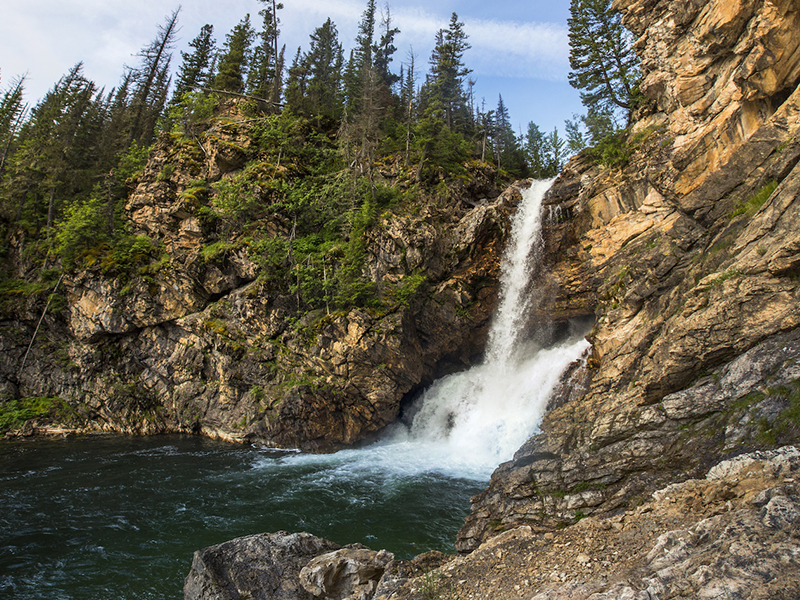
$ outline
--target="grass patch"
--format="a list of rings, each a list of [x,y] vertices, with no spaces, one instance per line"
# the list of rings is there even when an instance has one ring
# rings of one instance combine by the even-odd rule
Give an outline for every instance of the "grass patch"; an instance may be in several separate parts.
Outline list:
[[[737,206],[731,214],[732,219],[740,215],[752,215],[760,209],[776,189],[778,184],[775,180],[772,180],[761,188],[752,196],[744,202]]]

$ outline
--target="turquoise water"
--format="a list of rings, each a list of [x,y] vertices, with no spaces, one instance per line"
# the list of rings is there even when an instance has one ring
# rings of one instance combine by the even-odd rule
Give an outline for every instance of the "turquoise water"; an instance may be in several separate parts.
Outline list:
[[[390,469],[377,451],[355,451],[323,456],[310,456],[227,444],[196,437],[172,436],[140,438],[106,436],[63,440],[5,441],[0,444],[0,599],[182,599],[182,587],[194,550],[247,534],[282,530],[306,531],[342,544],[360,542],[376,549],[385,548],[404,558],[432,549],[453,552],[452,543],[469,509],[469,497],[483,488],[486,482],[444,474],[417,464],[406,470],[400,457]]]

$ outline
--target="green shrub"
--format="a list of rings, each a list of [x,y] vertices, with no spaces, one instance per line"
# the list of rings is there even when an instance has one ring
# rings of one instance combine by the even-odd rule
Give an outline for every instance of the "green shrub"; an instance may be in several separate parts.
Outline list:
[[[20,427],[29,420],[47,416],[54,412],[63,402],[60,398],[48,397],[31,397],[22,399],[8,400],[0,403],[0,432],[3,432]]]
[[[160,253],[162,246],[145,235],[138,235],[134,236],[125,236],[116,241],[108,254],[103,266],[106,271],[129,273],[135,269],[147,264]]]
[[[74,269],[82,258],[90,249],[97,248],[108,242],[107,226],[109,218],[107,205],[95,197],[85,201],[75,203],[66,210],[63,220],[57,224],[54,239],[54,250],[61,257],[64,268],[68,270]]]
[[[394,291],[393,295],[396,302],[400,305],[407,306],[411,298],[427,281],[427,278],[424,274],[416,273],[405,277],[403,279]]]

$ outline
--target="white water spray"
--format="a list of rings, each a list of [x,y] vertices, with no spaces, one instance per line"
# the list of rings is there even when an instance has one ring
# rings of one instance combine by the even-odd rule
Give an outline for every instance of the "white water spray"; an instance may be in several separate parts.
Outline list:
[[[382,441],[363,449],[343,451],[327,457],[301,455],[288,459],[294,462],[310,462],[329,461],[339,476],[357,474],[363,478],[378,473],[406,477],[433,471],[453,477],[485,481],[501,462],[511,459],[514,452],[537,430],[548,400],[567,365],[580,358],[589,345],[581,334],[549,348],[535,348],[524,340],[526,319],[533,296],[530,289],[530,279],[538,266],[542,245],[542,201],[551,181],[539,181],[523,192],[523,198],[512,221],[511,237],[501,264],[501,299],[491,326],[483,364],[436,381],[417,402],[419,408],[410,427],[398,425]]]
[[[475,471],[489,474],[500,462],[511,459],[513,454],[538,427],[550,396],[565,368],[582,355],[588,344],[581,335],[550,348],[534,348],[523,342],[528,311],[535,296],[535,290],[530,290],[531,278],[541,258],[542,242],[542,200],[552,181],[537,181],[523,193],[523,199],[512,221],[511,237],[501,264],[501,299],[490,329],[484,363],[465,372],[449,376],[435,382],[425,393],[419,413],[415,415],[410,434],[412,440],[426,440],[430,443],[444,445],[452,455],[469,459]]]

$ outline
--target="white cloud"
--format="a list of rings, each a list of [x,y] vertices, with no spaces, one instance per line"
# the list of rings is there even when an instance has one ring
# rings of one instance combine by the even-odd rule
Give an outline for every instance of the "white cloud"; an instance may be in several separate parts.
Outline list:
[[[477,75],[483,74],[498,76],[549,79],[565,79],[568,68],[568,57],[569,53],[567,31],[566,27],[545,23],[518,23],[478,20],[465,20],[465,28],[469,34],[469,40],[472,46],[469,57],[472,62],[471,66]]]

